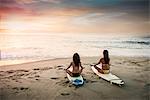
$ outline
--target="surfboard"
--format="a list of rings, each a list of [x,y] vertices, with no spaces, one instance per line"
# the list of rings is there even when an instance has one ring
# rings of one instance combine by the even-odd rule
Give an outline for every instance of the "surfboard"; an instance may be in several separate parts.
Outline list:
[[[77,77],[71,77],[67,72],[67,77],[72,84],[76,86],[79,86],[84,84],[84,81],[82,75],[81,75]],[[67,69],[71,71],[72,71],[72,68]]]
[[[111,72],[107,74],[103,74],[97,71],[97,69],[94,69],[96,68],[92,65],[91,64],[92,67],[91,68],[93,72],[101,78],[111,83],[112,85],[112,83],[116,84],[120,86],[124,85],[125,82],[122,80],[117,76],[111,73]],[[102,67],[99,65],[95,65],[100,68]]]

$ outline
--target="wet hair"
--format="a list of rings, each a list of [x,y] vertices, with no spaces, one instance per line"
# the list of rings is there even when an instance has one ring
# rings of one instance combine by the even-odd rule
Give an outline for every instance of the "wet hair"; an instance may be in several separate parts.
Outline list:
[[[109,56],[108,50],[104,50],[103,53],[105,64],[109,64],[110,59]]]
[[[76,66],[79,66],[80,61],[80,57],[78,53],[75,53],[73,56],[73,61]]]

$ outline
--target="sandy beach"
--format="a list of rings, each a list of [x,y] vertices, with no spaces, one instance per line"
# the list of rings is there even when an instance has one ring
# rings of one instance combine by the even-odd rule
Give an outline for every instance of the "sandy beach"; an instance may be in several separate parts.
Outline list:
[[[72,85],[71,84],[68,80],[66,76],[66,74],[64,70],[69,65],[72,60],[72,58],[66,58],[49,60],[39,61],[21,64],[2,66],[0,66],[0,100],[149,100],[150,98],[150,73],[150,62],[150,58],[146,57],[125,57],[121,56],[119,57],[110,57],[111,59],[111,72],[113,73],[125,81],[125,85],[121,87],[118,86],[114,84],[110,84],[110,83],[102,79],[101,79],[93,73],[90,67],[91,62],[92,63],[96,63],[99,59],[99,57],[81,57],[81,61],[84,68],[82,75],[83,75],[85,81],[84,85],[80,87],[76,87]]]

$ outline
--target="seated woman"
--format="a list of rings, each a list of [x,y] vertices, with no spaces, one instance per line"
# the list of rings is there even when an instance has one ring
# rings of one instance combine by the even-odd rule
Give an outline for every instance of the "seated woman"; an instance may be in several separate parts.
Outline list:
[[[80,57],[78,53],[75,53],[73,56],[73,62],[71,62],[67,69],[66,68],[66,72],[71,76],[74,77],[78,77],[82,72],[83,68],[80,61]],[[72,71],[68,70],[72,65],[73,69]],[[81,66],[81,71],[80,69]]]
[[[109,54],[107,50],[105,50],[103,51],[103,58],[100,59],[99,62],[93,66],[98,70],[98,72],[102,73],[102,74],[108,74],[110,72],[110,65],[109,62],[110,62]],[[97,67],[96,65],[99,65],[100,64],[100,67]],[[101,67],[101,68],[100,68]]]

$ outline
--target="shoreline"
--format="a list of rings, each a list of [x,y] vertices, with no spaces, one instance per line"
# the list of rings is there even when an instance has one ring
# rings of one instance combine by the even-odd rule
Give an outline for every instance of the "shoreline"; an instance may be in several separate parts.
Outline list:
[[[62,59],[72,59],[72,57],[67,57],[61,58],[62,57],[58,58],[45,59],[41,60],[43,59],[39,60],[3,60],[1,58],[0,63],[0,67],[9,66],[17,65],[24,64],[32,63],[37,62],[48,61]],[[150,57],[148,56],[130,56],[131,59],[132,58],[138,58],[136,57],[141,58],[146,58],[150,59]],[[90,58],[97,57],[97,58],[102,56],[84,56],[80,58]],[[109,58],[115,58],[113,57],[117,58],[115,57],[121,57],[128,58],[129,56],[123,56],[119,55],[121,56],[118,55],[116,56],[112,56]],[[15,61],[15,63],[13,62]]]
[[[0,66],[0,96],[1,100],[31,100],[35,99],[42,100],[94,100],[147,100],[149,99],[150,79],[149,80],[150,74],[149,76],[150,67],[148,66],[150,62],[150,58],[148,56],[147,58],[143,57],[124,57],[112,56],[110,57],[111,61],[111,72],[119,77],[123,80],[125,81],[125,85],[122,87],[112,84],[112,85],[108,82],[102,79],[101,79],[93,73],[90,67],[90,64],[98,61],[100,57],[81,57],[81,61],[84,68],[82,75],[85,81],[85,84],[81,87],[76,87],[69,83],[68,79],[66,78],[66,74],[64,70],[69,65],[72,60],[72,58],[62,58],[40,61],[32,62],[21,64],[14,65]]]

